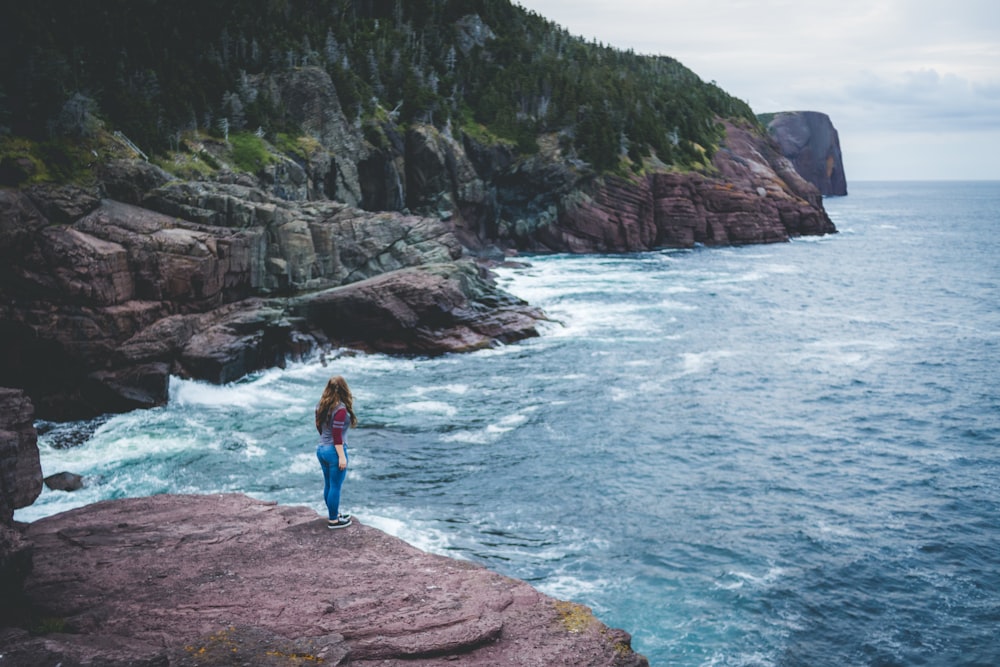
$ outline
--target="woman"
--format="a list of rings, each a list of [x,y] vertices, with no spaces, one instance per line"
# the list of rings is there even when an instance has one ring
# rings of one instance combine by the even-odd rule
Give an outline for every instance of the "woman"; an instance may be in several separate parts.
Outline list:
[[[324,474],[324,499],[328,509],[328,528],[333,529],[343,528],[351,525],[351,515],[339,513],[341,489],[345,477],[348,463],[346,434],[349,427],[357,425],[357,419],[353,410],[353,397],[345,379],[340,376],[333,376],[328,382],[315,411],[315,423],[320,436],[320,442],[317,448],[317,455]]]

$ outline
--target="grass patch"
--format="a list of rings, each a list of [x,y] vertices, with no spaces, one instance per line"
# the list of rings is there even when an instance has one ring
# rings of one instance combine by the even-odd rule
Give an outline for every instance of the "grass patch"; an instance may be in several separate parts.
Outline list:
[[[256,173],[278,160],[270,151],[266,142],[260,137],[253,133],[230,134],[229,141],[231,148],[231,158],[233,166],[243,172]]]
[[[19,137],[0,137],[0,185],[28,185],[49,180],[49,173],[37,144],[27,139]]]
[[[56,633],[61,634],[67,632],[67,624],[65,619],[58,617],[43,616],[35,618],[28,629],[29,633],[36,636],[42,636]]]
[[[293,135],[285,133],[278,133],[275,138],[274,143],[276,149],[285,154],[294,156],[302,160],[307,160],[313,155],[322,149],[322,145],[316,138],[305,135]]]

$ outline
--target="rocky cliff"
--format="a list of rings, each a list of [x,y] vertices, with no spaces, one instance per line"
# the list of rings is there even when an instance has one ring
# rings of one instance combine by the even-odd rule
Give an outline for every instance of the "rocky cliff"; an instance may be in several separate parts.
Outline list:
[[[834,233],[836,229],[823,209],[820,194],[799,176],[791,164],[768,139],[746,124],[725,123],[726,140],[712,159],[713,169],[705,173],[656,170],[630,177],[604,176],[571,172],[553,154],[537,156],[530,171],[543,177],[523,175],[524,185],[501,193],[501,212],[512,212],[519,217],[514,221],[500,219],[498,235],[502,241],[533,252],[634,252],[666,247],[690,247],[697,244],[714,246],[780,242],[796,236]],[[516,202],[512,192],[522,193],[535,191],[533,198]]]
[[[768,133],[777,141],[784,156],[791,160],[799,174],[818,189],[822,195],[847,195],[847,186],[838,133],[828,115],[819,112],[809,111],[775,113],[767,122]]]
[[[58,186],[0,191],[0,326],[4,340],[0,383],[25,388],[43,418],[69,419],[160,404],[165,400],[169,374],[226,383],[254,370],[278,365],[317,349],[350,342],[369,349],[417,353],[471,350],[534,335],[540,312],[497,289],[486,272],[466,261],[456,238],[439,220],[396,213],[369,213],[330,201],[284,201],[251,186],[230,183],[170,182],[164,176],[131,204],[100,197],[98,189]],[[353,293],[363,293],[372,306],[363,313],[351,305]],[[137,193],[143,188],[118,184],[109,189]],[[134,184],[147,172],[129,177]]]
[[[349,123],[339,106],[331,79],[324,69],[306,67],[258,79],[252,84],[286,106],[290,120],[308,132],[292,152],[271,151],[253,173],[232,171],[226,142],[207,142],[196,149],[200,159],[219,166],[209,174],[179,178],[142,160],[119,158],[97,161],[84,185],[41,184],[0,190],[0,333],[7,342],[0,354],[0,385],[25,388],[41,418],[68,419],[162,404],[170,374],[222,383],[322,348],[346,345],[391,352],[428,354],[478,349],[535,335],[541,312],[497,289],[487,272],[471,258],[498,260],[513,252],[631,252],[657,248],[777,242],[799,235],[835,232],[816,189],[801,178],[773,142],[748,121],[724,122],[725,140],[702,171],[673,172],[651,158],[627,175],[599,174],[571,153],[557,135],[539,137],[539,151],[523,155],[508,144],[429,125],[398,126],[388,117],[376,129]]]

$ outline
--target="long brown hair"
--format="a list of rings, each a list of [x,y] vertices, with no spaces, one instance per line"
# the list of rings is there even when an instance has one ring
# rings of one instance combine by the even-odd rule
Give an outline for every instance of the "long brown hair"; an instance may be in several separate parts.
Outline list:
[[[355,428],[358,422],[353,409],[353,397],[346,380],[341,376],[334,376],[329,379],[315,411],[315,421],[318,432],[322,433],[322,424],[330,419],[331,413],[338,404],[343,403],[350,417],[350,425]]]

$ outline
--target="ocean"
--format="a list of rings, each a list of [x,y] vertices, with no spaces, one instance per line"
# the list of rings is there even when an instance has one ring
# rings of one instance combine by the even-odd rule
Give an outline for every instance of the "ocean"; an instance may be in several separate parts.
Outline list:
[[[631,631],[634,647],[656,666],[1000,666],[1000,182],[857,182],[847,197],[824,200],[839,234],[763,246],[669,250],[630,255],[532,256],[498,274],[504,288],[544,309],[552,319],[538,339],[470,354],[407,358],[339,352],[221,386],[173,379],[167,406],[80,423],[38,423],[43,473],[70,471],[86,475],[87,488],[74,493],[48,491],[14,517],[26,522],[97,500],[163,493],[239,492],[284,503],[323,508],[311,413],[328,376],[343,374],[352,385],[360,426],[350,434],[351,465],[342,504],[362,520],[424,549],[477,563],[529,582],[547,594],[589,605],[604,623]]]

